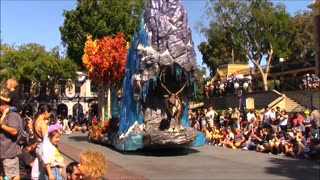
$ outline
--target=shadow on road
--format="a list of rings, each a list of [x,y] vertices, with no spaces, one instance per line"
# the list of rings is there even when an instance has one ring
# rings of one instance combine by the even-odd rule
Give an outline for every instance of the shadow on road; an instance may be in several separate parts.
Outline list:
[[[319,180],[320,178],[320,161],[315,160],[295,159],[290,158],[286,159],[272,158],[269,161],[274,164],[274,167],[267,167],[266,169],[266,173],[279,175],[280,176],[289,177],[289,178],[298,180],[302,179],[315,180]],[[305,177],[307,173],[308,177]]]
[[[67,138],[75,141],[80,141],[78,142],[83,141],[88,141],[88,137],[86,136],[81,136],[83,135],[79,136],[71,136]]]
[[[187,148],[184,146],[178,147],[180,146],[173,146],[175,147],[170,146],[162,148],[156,147],[152,148],[148,148],[140,149],[133,151],[122,151],[118,149],[111,145],[108,145],[102,144],[98,142],[89,141],[87,135],[83,134],[78,134],[76,135],[75,135],[67,137],[68,139],[79,142],[84,142],[84,141],[92,143],[106,147],[114,151],[116,151],[122,154],[127,155],[131,155],[150,156],[158,157],[173,156],[182,156],[200,152],[200,151],[191,148]]]
[[[128,155],[132,155],[149,156],[157,157],[174,156],[183,156],[195,153],[199,153],[200,151],[194,149],[188,148],[163,148],[159,149],[149,148],[143,148],[145,149],[140,149],[136,151],[123,152],[119,151],[120,152],[123,154]]]

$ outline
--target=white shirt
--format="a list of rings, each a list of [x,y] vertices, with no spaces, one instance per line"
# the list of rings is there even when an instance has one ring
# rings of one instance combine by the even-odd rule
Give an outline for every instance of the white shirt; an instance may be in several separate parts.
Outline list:
[[[213,110],[209,110],[206,115],[206,117],[210,118],[210,119],[214,120],[216,112]]]
[[[279,125],[282,126],[286,126],[288,122],[288,115],[284,115],[286,116],[284,117],[281,116],[279,120]]]
[[[264,117],[263,115],[264,120],[263,118],[264,123],[270,123],[270,119],[271,111],[269,110],[270,111],[264,112]]]
[[[256,120],[256,118],[255,113],[252,113],[248,112],[247,115],[247,120],[250,122],[252,122]]]

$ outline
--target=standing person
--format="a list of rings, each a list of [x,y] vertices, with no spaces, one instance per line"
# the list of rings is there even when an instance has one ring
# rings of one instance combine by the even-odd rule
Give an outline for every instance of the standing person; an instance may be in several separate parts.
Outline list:
[[[6,81],[6,87],[8,91],[8,97],[6,97],[0,96],[0,99],[5,102],[11,107],[7,109],[6,109],[2,115],[0,121],[3,121],[8,111],[20,112],[21,110],[21,108],[19,94],[16,88],[18,85],[18,83],[16,79],[12,78]]]
[[[316,139],[318,137],[320,132],[319,133],[320,125],[320,115],[319,110],[316,110],[318,109],[314,106],[312,106],[311,109],[311,115],[312,127],[314,132],[313,133],[315,136]]]
[[[44,140],[47,136],[48,130],[48,125],[46,121],[47,120],[50,118],[52,109],[51,106],[47,105],[48,104],[44,104],[39,107],[38,111],[35,115],[34,128],[34,132],[37,139],[37,145],[36,152],[37,158],[32,168],[32,179],[33,179],[37,180],[39,177],[39,173],[42,168],[43,168],[42,163],[40,163],[40,161],[42,154],[42,145]]]
[[[36,138],[34,137],[30,139],[28,144],[22,149],[22,153],[17,157],[19,157],[20,173],[20,178],[23,180],[31,180],[31,172],[34,161],[36,157],[35,151],[36,147]]]
[[[255,112],[255,109],[253,108],[252,107],[246,115],[247,120],[249,125],[256,121],[257,120]]]
[[[231,126],[232,130],[235,130],[236,128],[240,128],[240,116],[241,114],[238,108],[236,107],[235,106],[234,110],[231,115],[231,122],[233,122]]]
[[[285,109],[283,109],[281,110],[279,116],[280,114],[279,122],[280,130],[284,132],[287,132],[288,118],[289,118]]]
[[[210,106],[209,109],[210,110],[206,113],[207,123],[211,123],[212,122],[216,127],[218,124],[216,120],[216,116],[219,114],[214,110],[213,106]]]
[[[78,165],[79,167],[79,163],[77,162],[70,162],[66,167],[66,180],[79,180],[83,179],[83,175],[81,174]]]
[[[227,111],[223,110],[222,109],[221,114],[219,117],[219,128],[223,128],[227,126],[228,122],[227,115],[226,116],[226,112]]]
[[[61,127],[59,123],[55,123],[57,124],[51,125],[49,126],[48,133],[48,138],[45,139],[43,143],[43,152],[41,160],[44,165],[45,168],[41,169],[39,176],[39,179],[44,180],[62,180],[62,170],[65,166],[63,157],[61,156],[59,151],[57,148],[60,136],[59,129],[60,131]]]
[[[273,132],[276,132],[277,134],[279,127],[279,117],[277,116],[278,114],[275,109],[276,108],[271,108],[270,113],[270,117],[269,115],[270,119],[270,125],[272,128]]]
[[[70,130],[69,123],[68,124],[69,120],[68,121],[67,117],[64,116],[63,119],[62,124],[63,122],[62,131],[63,132],[67,134],[71,134],[73,132]]]
[[[5,117],[4,121],[0,121],[0,167],[2,167],[0,170],[0,174],[3,175],[7,176],[12,180],[20,180],[19,162],[18,155],[21,154],[21,149],[19,145],[17,144],[18,136],[19,129],[23,128],[22,120],[20,116],[20,115],[15,112],[11,111],[9,111],[5,116]],[[9,108],[9,105],[5,102],[1,100],[0,101],[0,112],[1,114],[5,113],[5,110]]]
[[[261,123],[266,124],[270,124],[270,120],[271,122],[270,117],[271,112],[270,111],[269,106],[267,106],[264,108],[263,117],[263,122]]]
[[[80,159],[79,168],[80,172],[84,175],[84,180],[97,180],[105,173],[107,166],[107,161],[105,155],[98,151],[94,150],[85,150],[87,151],[82,151],[80,154]]]

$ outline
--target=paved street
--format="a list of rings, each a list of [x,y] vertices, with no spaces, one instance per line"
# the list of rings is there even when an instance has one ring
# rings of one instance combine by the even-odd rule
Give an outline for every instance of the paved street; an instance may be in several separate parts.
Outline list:
[[[269,179],[295,179],[320,180],[320,161],[313,161],[302,159],[296,159],[267,154],[259,153],[251,151],[244,151],[239,149],[235,150],[227,148],[209,146],[205,146],[182,150],[142,150],[134,152],[124,152],[118,151],[114,148],[92,143],[87,141],[86,133],[77,132],[70,135],[61,135],[60,142],[60,151],[75,160],[79,160],[79,151],[87,149],[96,149],[106,154],[109,162],[108,169],[104,178],[107,179]]]

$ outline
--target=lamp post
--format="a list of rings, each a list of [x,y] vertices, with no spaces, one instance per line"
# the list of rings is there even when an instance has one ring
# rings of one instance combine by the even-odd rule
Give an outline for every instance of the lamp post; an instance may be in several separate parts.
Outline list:
[[[314,106],[313,105],[313,96],[311,91],[309,91],[310,89],[309,85],[310,87],[311,78],[309,73],[308,73],[305,75],[306,87],[305,89],[307,90],[309,98],[310,98],[310,107]]]
[[[246,104],[245,103],[245,92],[247,89],[249,85],[247,81],[244,79],[242,73],[241,75],[239,74],[237,78],[237,82],[234,83],[234,87],[237,93],[239,105],[239,109],[241,113],[245,113]]]
[[[78,94],[77,99],[77,120],[79,124],[80,122],[80,102],[81,98]]]
[[[285,61],[285,59],[284,58],[280,58],[279,61],[281,64],[281,70],[280,85],[280,89],[282,93],[283,91],[283,64]]]

